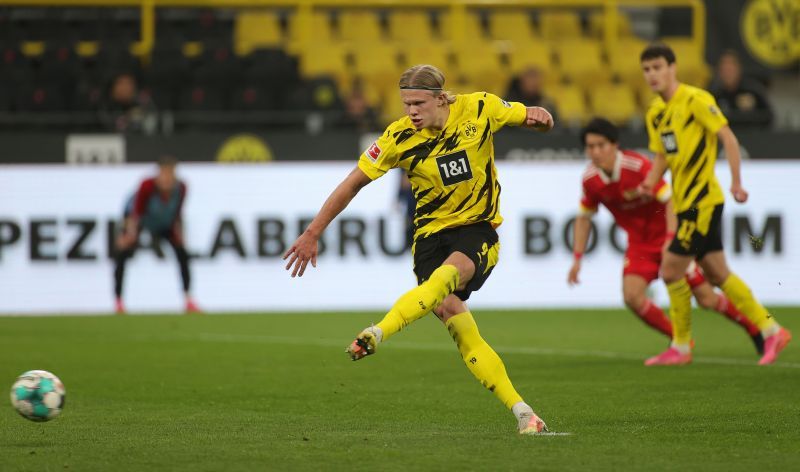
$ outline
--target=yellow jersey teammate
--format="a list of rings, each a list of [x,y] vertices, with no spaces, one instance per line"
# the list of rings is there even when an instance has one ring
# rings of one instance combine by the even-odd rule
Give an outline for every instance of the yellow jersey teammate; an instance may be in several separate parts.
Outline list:
[[[441,71],[430,65],[417,65],[405,71],[399,79],[400,96],[407,115],[388,126],[379,139],[361,155],[357,166],[332,193],[307,229],[286,252],[287,270],[292,270],[292,276],[302,276],[309,262],[316,267],[317,245],[320,234],[365,185],[385,174],[391,168],[400,167],[408,174],[416,200],[415,231],[412,250],[418,286],[403,294],[380,322],[362,331],[346,350],[353,361],[375,353],[378,344],[385,341],[410,323],[433,311],[446,326],[456,344],[464,362],[476,378],[510,409],[517,419],[518,433],[534,434],[546,431],[546,426],[514,388],[500,358],[482,337],[465,301],[486,281],[498,260],[499,243],[495,228],[503,222],[499,212],[500,187],[494,162],[493,134],[505,125],[524,126],[542,131],[549,131],[554,125],[552,115],[542,108],[507,102],[494,95],[482,92],[456,96],[444,90],[445,78]]]
[[[668,167],[672,173],[672,198],[678,221],[677,231],[662,260],[660,270],[669,294],[673,336],[670,349],[647,360],[645,365],[679,365],[691,362],[691,290],[685,278],[686,268],[696,259],[710,283],[719,287],[738,309],[760,329],[764,340],[764,352],[758,364],[772,364],[791,338],[789,331],[781,327],[762,305],[757,301],[744,281],[729,269],[724,255],[721,234],[721,222],[724,200],[724,194],[715,176],[715,163],[719,142],[723,143],[732,178],[730,191],[737,202],[744,203],[749,196],[742,185],[740,167],[741,158],[737,139],[713,98],[707,91],[677,81],[677,66],[674,52],[666,44],[651,44],[642,53],[640,59],[645,79],[652,90],[658,94],[647,113],[646,118],[650,150],[656,154],[652,168],[639,189],[650,195]]]

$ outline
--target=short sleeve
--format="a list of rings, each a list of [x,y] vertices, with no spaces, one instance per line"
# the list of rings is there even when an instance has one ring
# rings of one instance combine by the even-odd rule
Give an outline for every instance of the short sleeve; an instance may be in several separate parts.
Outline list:
[[[484,98],[486,110],[492,125],[492,132],[496,132],[505,125],[518,126],[523,124],[527,115],[527,111],[526,106],[518,102],[509,102],[497,96],[490,93],[486,93]]]
[[[646,118],[646,123],[649,142],[648,148],[651,152],[659,154],[666,154],[663,144],[661,140],[658,132],[653,122],[654,117],[656,113],[655,113],[651,107],[651,111],[648,112]]]
[[[717,105],[716,101],[712,95],[707,93],[698,93],[691,102],[690,107],[691,112],[699,122],[711,133],[715,134],[722,128],[729,123]]]
[[[398,157],[395,143],[394,143],[390,127],[366,150],[361,154],[358,162],[358,166],[370,179],[374,180],[382,176],[388,171],[396,166],[398,161]]]
[[[582,191],[582,195],[580,200],[579,209],[579,213],[582,215],[591,215],[597,212],[599,202],[597,198],[587,187],[584,182]]]

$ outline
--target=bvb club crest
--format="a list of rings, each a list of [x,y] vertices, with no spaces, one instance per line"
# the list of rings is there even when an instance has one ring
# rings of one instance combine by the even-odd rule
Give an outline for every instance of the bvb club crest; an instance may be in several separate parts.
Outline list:
[[[468,121],[464,125],[463,129],[463,133],[466,139],[471,139],[477,136],[477,126],[473,123]]]

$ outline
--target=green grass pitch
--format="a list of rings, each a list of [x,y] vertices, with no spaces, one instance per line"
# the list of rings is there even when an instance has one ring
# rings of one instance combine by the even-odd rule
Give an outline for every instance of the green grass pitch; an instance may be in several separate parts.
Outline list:
[[[431,315],[381,345],[376,355],[355,363],[348,360],[343,349],[357,332],[381,315],[332,313],[248,315],[0,318],[0,378],[8,389],[17,375],[32,368],[54,371],[66,384],[67,399],[63,415],[50,423],[37,424],[19,417],[7,401],[0,411],[0,471],[109,471],[174,470],[183,471],[322,470],[702,470],[707,471],[800,470],[800,338],[785,350],[775,366],[760,367],[749,337],[722,317],[705,311],[694,314],[695,364],[677,368],[644,368],[641,360],[664,349],[667,342],[623,310],[553,311],[475,311],[483,336],[498,350],[518,390],[554,431],[571,435],[526,438],[516,434],[514,417],[467,371],[444,327]],[[800,310],[784,308],[772,311],[784,325],[800,336]]]

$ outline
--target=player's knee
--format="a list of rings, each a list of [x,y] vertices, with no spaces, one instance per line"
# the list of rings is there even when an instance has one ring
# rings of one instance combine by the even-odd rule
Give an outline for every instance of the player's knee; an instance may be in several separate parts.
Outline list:
[[[714,309],[717,304],[717,295],[712,292],[700,292],[695,294],[695,298],[699,306],[705,309]]]
[[[728,275],[728,273],[723,273],[715,271],[707,272],[706,271],[705,276],[709,283],[715,286],[720,286],[724,282]]]
[[[645,294],[641,293],[633,292],[625,292],[623,294],[624,302],[628,308],[636,312],[641,308],[644,303],[645,299]]]
[[[454,316],[467,310],[462,301],[453,295],[450,295],[437,307],[433,311],[440,320],[445,321]]]
[[[679,281],[685,277],[685,271],[668,266],[661,266],[661,276],[664,282],[668,284]]]
[[[455,252],[446,259],[443,265],[451,265],[455,266],[459,274],[459,283],[456,289],[459,290],[464,290],[474,275],[476,270],[474,262],[461,252]]]

